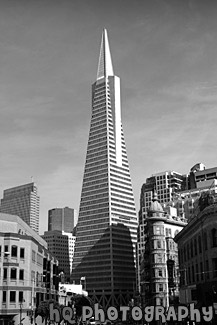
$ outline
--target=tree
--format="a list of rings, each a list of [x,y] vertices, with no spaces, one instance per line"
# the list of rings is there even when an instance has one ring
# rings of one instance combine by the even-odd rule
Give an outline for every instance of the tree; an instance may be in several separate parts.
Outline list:
[[[45,325],[50,319],[50,304],[53,304],[53,308],[58,310],[61,311],[61,308],[60,304],[55,300],[51,299],[50,300],[42,301],[41,301],[39,305],[36,309],[35,313],[35,317],[39,316],[38,315],[42,317],[42,323],[45,319]],[[60,311],[60,315],[62,315],[62,314]]]
[[[81,295],[78,294],[76,295],[72,298],[74,301],[74,306],[76,310],[76,315],[77,317],[81,317],[82,313],[82,307],[84,306],[88,306],[93,308],[94,305],[92,300],[88,297]]]

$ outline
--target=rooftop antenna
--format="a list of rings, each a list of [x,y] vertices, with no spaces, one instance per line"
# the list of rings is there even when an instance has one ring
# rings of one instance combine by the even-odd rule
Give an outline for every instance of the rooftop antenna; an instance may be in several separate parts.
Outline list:
[[[31,178],[31,182],[34,182],[33,177],[32,175]]]

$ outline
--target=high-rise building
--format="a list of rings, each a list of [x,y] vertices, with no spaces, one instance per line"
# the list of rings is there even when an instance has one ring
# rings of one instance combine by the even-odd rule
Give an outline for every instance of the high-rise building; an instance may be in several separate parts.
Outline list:
[[[142,214],[147,211],[150,205],[153,198],[153,191],[155,190],[157,193],[159,202],[163,205],[172,200],[174,192],[180,191],[181,190],[185,190],[187,186],[187,175],[183,175],[174,171],[164,171],[166,172],[161,172],[154,174],[150,177],[146,179],[146,183],[144,183],[141,190],[140,203],[140,218],[142,218]]]
[[[1,201],[0,212],[15,215],[17,215],[31,227],[34,231],[39,232],[39,197],[37,191],[37,185],[34,182],[23,185],[4,190],[3,194],[3,198]]]
[[[53,230],[49,231],[46,231],[42,237],[47,243],[49,251],[58,259],[59,263],[59,271],[64,273],[64,278],[65,282],[70,282],[70,277],[72,270],[72,266],[74,254],[74,250],[75,242],[76,237],[70,232],[66,232],[57,230]]]
[[[72,276],[74,280],[79,281],[81,277],[85,277],[87,290],[91,297],[105,307],[112,304],[123,304],[132,295],[136,285],[135,264],[137,229],[138,224],[131,181],[128,161],[121,120],[120,78],[114,75],[107,34],[106,30],[103,30],[97,75],[97,79],[92,88],[92,113],[82,189],[76,237],[75,251]]]
[[[66,208],[58,208],[50,209],[48,212],[48,231],[56,230],[68,232],[72,232],[77,223],[77,218],[78,218],[76,210],[68,207],[64,207]]]

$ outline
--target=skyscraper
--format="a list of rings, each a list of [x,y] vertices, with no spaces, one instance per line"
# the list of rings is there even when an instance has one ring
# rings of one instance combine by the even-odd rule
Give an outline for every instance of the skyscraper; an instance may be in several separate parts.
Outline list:
[[[92,113],[82,189],[76,236],[75,253],[74,258],[72,279],[79,281],[81,277],[85,277],[87,289],[91,297],[105,307],[111,304],[126,303],[136,286],[135,264],[137,233],[137,218],[132,187],[121,119],[120,78],[114,75],[107,34],[107,30],[103,30],[96,82],[92,85]]]
[[[63,208],[58,208],[50,209],[48,212],[48,231],[56,230],[68,232],[72,232],[77,223],[77,211],[74,209],[67,207]]]
[[[37,185],[34,182],[23,185],[4,190],[3,194],[3,198],[1,201],[0,212],[15,215],[17,215],[31,227],[34,231],[39,232],[39,197],[37,193]]]

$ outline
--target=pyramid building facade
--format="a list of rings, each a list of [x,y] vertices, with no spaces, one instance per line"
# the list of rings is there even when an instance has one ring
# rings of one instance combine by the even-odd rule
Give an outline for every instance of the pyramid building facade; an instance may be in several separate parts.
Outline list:
[[[135,258],[136,254],[137,229],[138,223],[133,193],[121,118],[120,79],[114,75],[107,34],[107,30],[103,30],[97,76],[97,80],[92,86],[92,113],[81,196],[79,214],[77,227],[72,279],[78,281],[85,278],[85,286],[90,296],[104,307],[115,304],[126,303],[132,296],[136,286]]]

